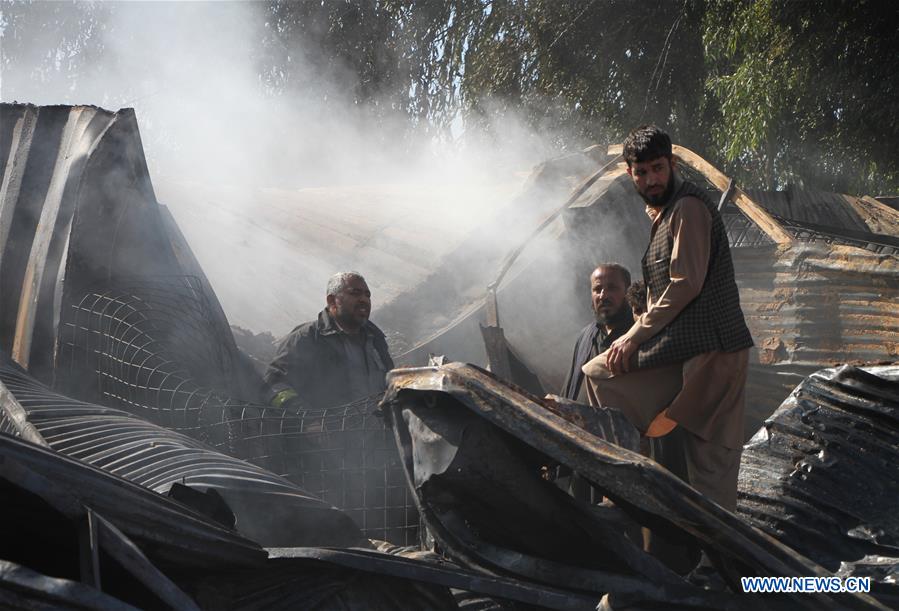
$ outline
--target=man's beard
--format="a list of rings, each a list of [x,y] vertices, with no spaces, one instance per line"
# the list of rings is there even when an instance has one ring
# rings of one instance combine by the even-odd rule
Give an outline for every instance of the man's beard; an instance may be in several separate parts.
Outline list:
[[[648,195],[638,190],[638,193],[645,202],[649,205],[655,207],[661,206],[668,202],[673,193],[675,186],[674,173],[673,169],[669,174],[668,182],[662,193],[658,195]]]
[[[342,328],[350,328],[348,329],[361,328],[367,322],[368,318],[367,316],[361,322],[356,316],[353,310],[349,309],[338,309],[334,317]]]
[[[594,309],[595,321],[601,325],[610,326],[617,322],[622,315],[622,310],[624,310],[627,304],[622,304],[618,309],[612,312],[606,313]]]
[[[616,313],[606,314],[595,311],[595,321],[601,325],[609,325],[614,318]]]

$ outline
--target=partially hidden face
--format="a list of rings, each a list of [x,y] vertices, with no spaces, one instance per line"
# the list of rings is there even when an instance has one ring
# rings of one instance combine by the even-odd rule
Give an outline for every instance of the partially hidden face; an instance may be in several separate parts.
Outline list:
[[[646,203],[652,206],[658,206],[665,203],[671,195],[674,187],[674,161],[666,157],[660,157],[652,160],[641,162],[633,162],[627,170],[632,179],[636,189]]]
[[[328,297],[328,301],[332,308],[332,314],[343,327],[358,328],[365,324],[369,317],[371,309],[371,293],[364,279],[354,277],[349,280],[345,288],[336,295]]]
[[[614,268],[600,267],[595,270],[591,276],[591,291],[593,308],[596,316],[596,320],[602,324],[608,323],[619,311],[625,303],[627,287],[620,271]]]

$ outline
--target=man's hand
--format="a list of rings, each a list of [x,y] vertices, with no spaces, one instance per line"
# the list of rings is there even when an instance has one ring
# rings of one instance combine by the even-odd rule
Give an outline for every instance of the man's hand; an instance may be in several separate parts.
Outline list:
[[[609,370],[616,375],[629,371],[629,362],[631,357],[638,348],[638,344],[624,336],[612,342],[607,354],[607,365]]]
[[[287,387],[274,395],[270,401],[270,405],[277,408],[296,409],[302,409],[303,405],[297,393],[291,387]]]

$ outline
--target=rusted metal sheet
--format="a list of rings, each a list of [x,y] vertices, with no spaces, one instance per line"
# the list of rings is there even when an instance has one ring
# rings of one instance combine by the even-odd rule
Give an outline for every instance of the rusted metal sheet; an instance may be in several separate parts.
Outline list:
[[[859,197],[811,189],[789,187],[781,191],[748,190],[746,193],[772,214],[778,217],[840,229],[875,233],[896,236],[899,231],[899,212],[869,197]]]
[[[764,424],[744,448],[739,477],[738,516],[830,570],[845,575],[872,576],[872,593],[893,609],[899,606],[899,517],[895,512],[899,495],[899,366],[864,368],[845,366],[838,369],[820,370],[803,381]]]
[[[661,518],[729,560],[731,575],[830,575],[827,570],[715,504],[652,461],[590,433],[550,410],[545,404],[512,389],[485,372],[467,365],[452,364],[439,367],[393,370],[384,404],[392,416],[411,486],[415,487],[422,517],[444,550],[465,566],[594,591],[642,596],[644,602],[661,600],[713,607],[731,604],[694,589],[631,544],[605,520],[540,478],[540,465],[552,460],[582,474],[618,505],[644,523]],[[790,603],[803,608],[885,608],[869,596],[792,596]]]
[[[785,395],[814,370],[843,363],[881,363],[899,360],[899,257],[846,246],[815,243],[799,244],[787,249],[768,247],[738,247],[732,249],[743,311],[756,344],[747,389],[747,404],[752,424],[749,433],[779,405]]]
[[[888,205],[870,196],[856,197],[845,195],[843,196],[865,223],[869,231],[880,234],[895,236],[899,235],[899,211]]]

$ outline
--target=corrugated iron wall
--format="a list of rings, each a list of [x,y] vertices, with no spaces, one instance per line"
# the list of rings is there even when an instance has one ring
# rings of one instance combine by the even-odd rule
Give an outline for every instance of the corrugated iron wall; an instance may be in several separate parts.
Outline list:
[[[815,243],[798,243],[790,247],[761,246],[732,249],[744,313],[756,344],[747,391],[749,433],[777,407],[789,391],[815,370],[840,364],[881,363],[899,360],[899,256],[875,253],[856,247]]]

